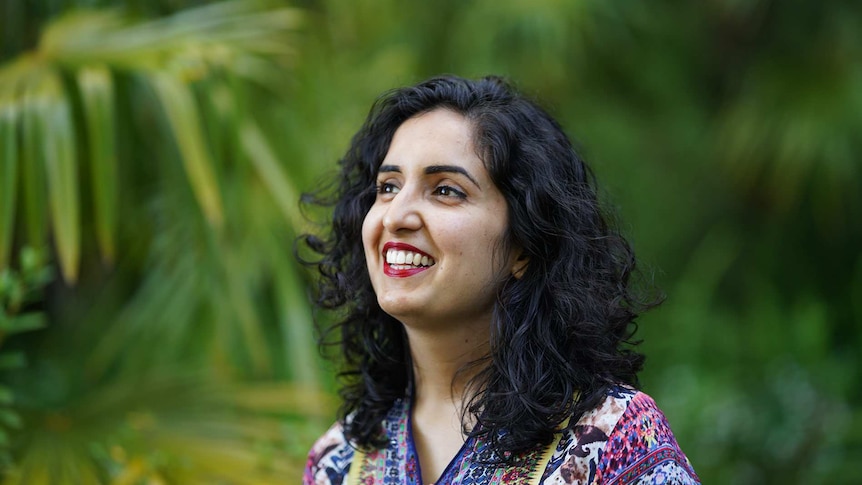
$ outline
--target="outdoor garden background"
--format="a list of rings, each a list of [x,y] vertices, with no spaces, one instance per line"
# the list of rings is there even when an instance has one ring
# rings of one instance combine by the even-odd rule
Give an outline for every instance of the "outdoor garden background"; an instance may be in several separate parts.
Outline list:
[[[859,483],[862,458],[862,356],[862,3],[854,1],[709,0],[700,2],[579,0],[367,1],[336,0],[207,2],[182,0],[1,0],[0,10],[0,470],[2,484],[298,483],[307,448],[335,417],[335,368],[318,357],[308,296],[312,274],[295,263],[294,242],[299,233],[321,229],[326,213],[301,213],[298,198],[332,177],[337,161],[378,93],[441,73],[506,75],[548,107],[578,142],[642,260],[642,269],[667,295],[665,305],[641,318],[639,331],[648,360],[641,382],[666,413],[681,444],[705,483]]]

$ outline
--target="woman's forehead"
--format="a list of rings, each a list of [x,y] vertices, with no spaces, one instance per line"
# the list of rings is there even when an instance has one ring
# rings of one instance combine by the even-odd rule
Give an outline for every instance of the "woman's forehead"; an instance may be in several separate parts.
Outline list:
[[[484,171],[485,167],[474,148],[472,123],[465,117],[453,111],[441,108],[420,114],[410,118],[400,125],[394,134],[384,158],[378,167],[378,172],[382,166],[399,166],[405,170],[409,167],[442,166],[458,166],[473,172]]]

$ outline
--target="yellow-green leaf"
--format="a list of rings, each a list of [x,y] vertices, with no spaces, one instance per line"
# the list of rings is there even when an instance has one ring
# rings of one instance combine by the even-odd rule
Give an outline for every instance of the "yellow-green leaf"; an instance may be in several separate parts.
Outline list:
[[[80,224],[79,189],[74,128],[72,123],[70,102],[56,74],[51,73],[45,78],[42,91],[43,99],[39,102],[45,166],[48,184],[48,195],[52,228],[60,265],[64,278],[68,282],[76,282],[80,256]]]
[[[306,302],[305,286],[296,273],[294,268],[279,264],[275,269],[278,295],[277,299],[280,319],[285,338],[284,345],[288,349],[286,353],[289,360],[289,367],[292,371],[294,379],[298,382],[310,386],[315,386],[321,379],[315,363],[317,356],[314,347],[307,344],[314,341],[313,326],[313,317],[310,309]]]
[[[14,225],[17,185],[18,156],[17,137],[17,107],[10,104],[0,106],[0,272],[7,267],[10,255]]]
[[[82,99],[87,126],[87,137],[89,144],[91,183],[96,234],[102,256],[107,261],[113,261],[115,254],[114,242],[117,223],[118,184],[117,175],[116,143],[113,81],[109,70],[103,66],[82,69],[78,74],[77,79]]]
[[[36,95],[37,89],[34,79],[26,91],[23,98],[22,123],[21,167],[23,191],[23,217],[26,222],[25,230],[27,246],[40,247],[45,244],[47,223],[45,194],[46,190],[45,171],[42,148],[43,142],[41,125],[39,121],[39,110]]]
[[[216,228],[220,228],[223,220],[222,204],[216,177],[213,170],[213,162],[206,145],[203,135],[197,107],[189,88],[170,74],[159,73],[152,76],[152,84],[166,114],[176,142],[179,148],[182,159],[194,193],[209,223]]]
[[[298,206],[299,194],[282,169],[275,155],[258,127],[250,120],[245,120],[240,127],[240,137],[243,150],[247,153],[260,178],[269,190],[285,217],[296,230],[300,230],[305,223]]]

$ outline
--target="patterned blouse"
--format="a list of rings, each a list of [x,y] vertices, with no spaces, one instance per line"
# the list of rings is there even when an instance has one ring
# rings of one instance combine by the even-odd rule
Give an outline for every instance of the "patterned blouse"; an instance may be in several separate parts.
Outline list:
[[[539,482],[546,485],[579,484],[700,484],[699,479],[675,439],[664,415],[649,396],[641,392],[616,386],[598,408],[584,415],[577,424],[561,435]],[[411,433],[409,400],[398,400],[383,422],[390,440],[387,448],[367,453],[359,471],[360,482],[365,485],[421,485],[421,470]],[[436,485],[464,485],[502,483],[525,483],[539,453],[526,453],[517,466],[495,466],[475,462],[474,457],[488,457],[488,446],[479,439],[469,438],[437,481]],[[345,479],[351,467],[355,451],[346,440],[340,423],[336,423],[315,443],[310,452],[303,479],[303,485],[347,485]]]

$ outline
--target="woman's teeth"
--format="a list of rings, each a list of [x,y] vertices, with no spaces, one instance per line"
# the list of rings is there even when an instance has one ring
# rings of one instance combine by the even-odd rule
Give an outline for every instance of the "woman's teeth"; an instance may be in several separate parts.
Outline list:
[[[389,249],[386,253],[386,262],[391,265],[420,266],[430,266],[434,264],[433,258],[414,252],[393,249]]]

